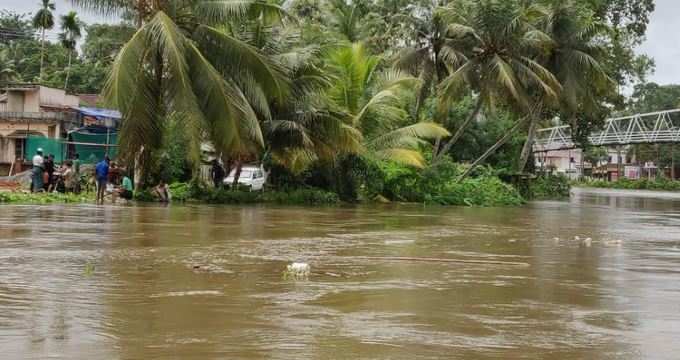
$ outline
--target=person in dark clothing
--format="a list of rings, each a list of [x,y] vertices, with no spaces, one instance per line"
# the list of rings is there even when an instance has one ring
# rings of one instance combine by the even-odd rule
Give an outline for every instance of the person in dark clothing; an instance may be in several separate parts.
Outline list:
[[[223,180],[225,175],[225,170],[216,158],[212,162],[211,174],[214,184],[215,188],[221,188],[223,184]]]
[[[106,155],[103,160],[96,164],[95,169],[95,176],[97,188],[96,204],[104,204],[104,197],[106,189],[108,179],[110,158]]]
[[[45,172],[47,175],[46,181],[44,186],[46,191],[50,192],[54,191],[55,186],[54,171],[55,173],[54,154],[49,154],[47,159],[44,163],[45,168]]]

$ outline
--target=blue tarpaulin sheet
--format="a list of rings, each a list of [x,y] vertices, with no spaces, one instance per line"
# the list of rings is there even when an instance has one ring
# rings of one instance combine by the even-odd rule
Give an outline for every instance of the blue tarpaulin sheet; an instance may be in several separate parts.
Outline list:
[[[115,110],[99,108],[87,107],[77,107],[76,110],[78,110],[82,115],[86,116],[90,116],[100,118],[121,119],[121,114],[119,111]]]

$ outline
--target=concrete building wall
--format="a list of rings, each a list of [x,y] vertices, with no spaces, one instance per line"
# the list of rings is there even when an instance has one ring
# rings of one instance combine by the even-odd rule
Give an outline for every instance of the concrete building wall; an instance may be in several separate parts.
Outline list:
[[[0,137],[0,163],[12,163],[15,159],[15,142],[13,138]]]
[[[11,135],[15,135],[19,134],[24,135],[28,130],[33,135],[40,135],[48,137],[50,133],[50,126],[54,128],[56,124],[42,123],[32,123],[30,124],[24,123],[0,122],[0,137],[7,137]],[[51,131],[56,132],[56,129]]]
[[[12,112],[21,112],[25,111],[24,108],[24,91],[8,91],[7,96],[7,111]]]
[[[38,91],[25,91],[24,94],[24,110],[22,111],[29,112],[40,112],[40,95]]]
[[[46,106],[65,107],[77,107],[79,104],[79,97],[72,95],[67,95],[64,90],[51,88],[40,86],[39,89],[39,101],[40,105]]]

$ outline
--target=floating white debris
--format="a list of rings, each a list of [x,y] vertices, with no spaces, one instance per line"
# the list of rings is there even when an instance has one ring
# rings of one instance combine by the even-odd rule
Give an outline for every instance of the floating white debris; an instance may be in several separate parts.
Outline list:
[[[605,244],[607,246],[621,246],[622,244],[622,240],[608,240],[610,241],[606,241]]]
[[[590,247],[592,244],[592,239],[588,237],[589,238],[584,239],[581,244],[586,247]]]
[[[508,241],[509,243],[513,243],[517,242],[517,239],[509,239]]]
[[[580,237],[581,236],[576,236],[575,235],[574,240],[579,241],[581,240]]]
[[[306,263],[294,262],[294,263],[287,265],[286,271],[284,273],[285,278],[289,277],[298,278],[305,278],[309,276],[311,269],[310,265]]]
[[[384,243],[386,245],[399,245],[412,244],[416,241],[415,240],[411,240],[405,239],[403,240],[385,240]]]
[[[560,241],[561,240],[557,237],[554,237],[553,240],[555,244],[558,244]]]

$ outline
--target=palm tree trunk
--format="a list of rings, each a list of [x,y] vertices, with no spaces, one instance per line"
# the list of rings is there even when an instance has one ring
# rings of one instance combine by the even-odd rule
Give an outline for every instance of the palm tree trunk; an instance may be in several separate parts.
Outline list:
[[[64,87],[65,92],[66,91],[70,74],[71,66],[72,55],[72,51],[69,50],[68,62]]]
[[[535,139],[536,132],[539,121],[543,114],[543,109],[544,97],[542,96],[535,102],[534,106],[528,114],[530,123],[527,133],[527,138],[523,146],[520,156],[518,164],[518,172],[523,173],[526,167],[529,158],[532,152]]]
[[[523,173],[526,167],[529,158],[533,148],[533,144],[535,139],[536,129],[538,125],[538,120],[536,116],[532,116],[529,126],[527,134],[527,138],[523,146],[520,156],[517,169],[519,173]]]
[[[475,160],[471,166],[457,179],[457,182],[461,182],[463,180],[480,164],[484,161],[492,154],[501,146],[505,144],[520,127],[524,123],[528,117],[524,117],[516,122],[498,141],[483,154],[479,158]]]
[[[236,161],[236,165],[234,176],[234,180],[232,184],[232,190],[234,191],[238,190],[238,183],[240,176],[242,168],[242,163],[239,155]]]
[[[465,120],[459,127],[456,132],[449,141],[445,143],[443,147],[437,152],[433,160],[433,163],[437,162],[444,154],[448,153],[451,148],[458,140],[463,134],[467,128],[470,122],[477,117],[481,110],[483,102],[481,95],[477,100],[475,106],[473,110]]]
[[[42,28],[41,43],[41,47],[40,66],[39,81],[41,82],[43,79],[43,70],[44,58],[45,38],[45,28]]]

